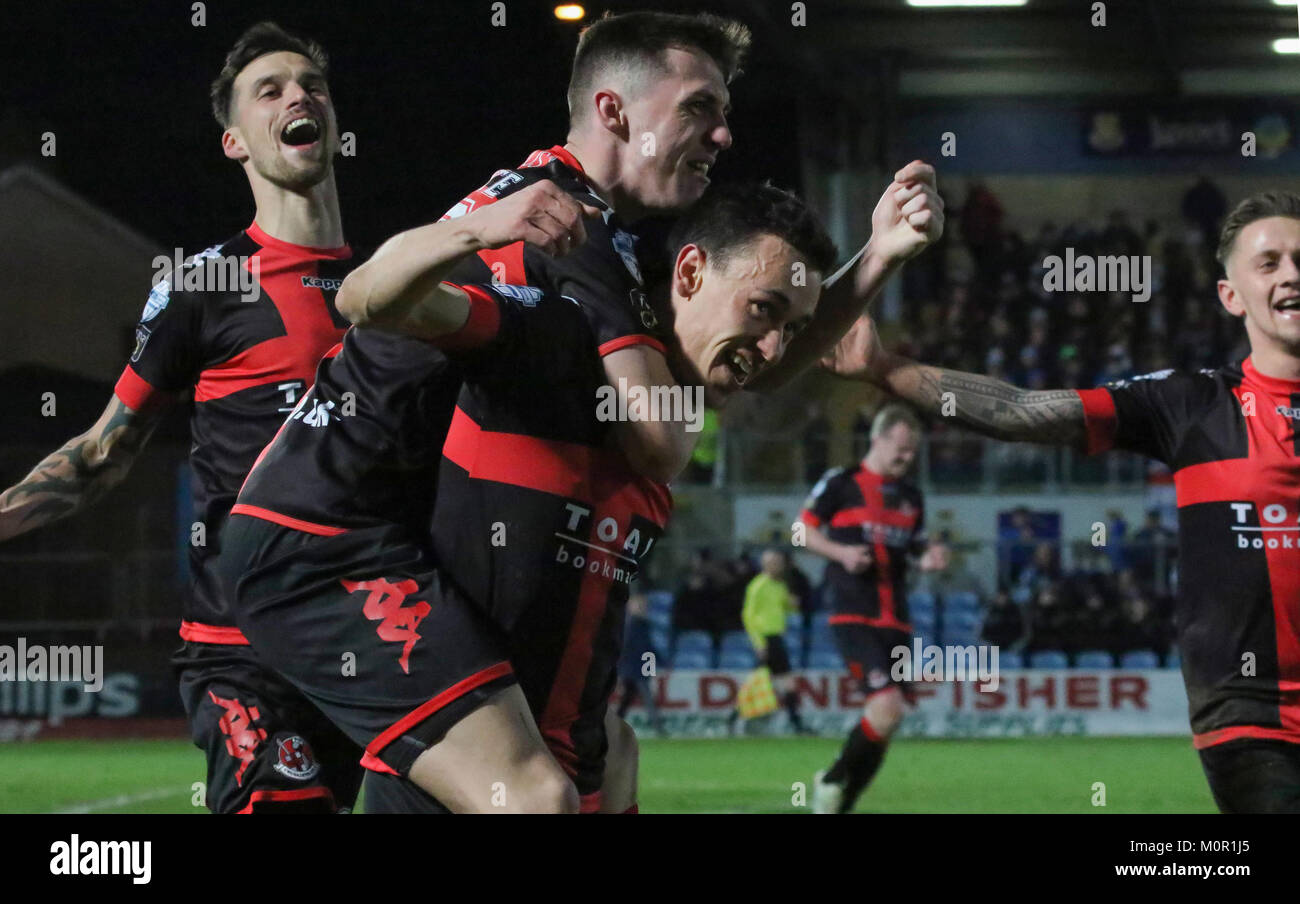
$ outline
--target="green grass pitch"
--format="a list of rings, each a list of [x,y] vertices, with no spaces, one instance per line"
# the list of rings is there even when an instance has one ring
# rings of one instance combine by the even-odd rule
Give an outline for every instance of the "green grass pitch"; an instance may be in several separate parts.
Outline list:
[[[995,740],[899,740],[892,747],[874,785],[859,803],[858,813],[1210,813],[1215,809],[1189,738],[1105,738],[1055,737]],[[203,779],[203,758],[188,742],[179,740],[41,741],[0,745],[0,813],[99,812],[128,813],[202,813],[191,785]],[[830,764],[840,745],[834,738],[779,737],[708,740],[644,739],[641,746],[640,806],[642,813],[810,812],[794,803],[800,782],[810,786],[813,772]],[[1105,784],[1105,806],[1094,806],[1096,782]]]

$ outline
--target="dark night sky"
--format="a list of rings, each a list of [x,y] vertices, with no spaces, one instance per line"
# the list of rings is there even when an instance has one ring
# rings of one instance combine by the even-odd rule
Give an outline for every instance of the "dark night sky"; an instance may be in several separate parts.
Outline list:
[[[331,86],[342,129],[357,134],[356,157],[336,159],[346,236],[358,250],[369,250],[394,231],[434,219],[499,167],[515,165],[532,149],[563,141],[566,122],[564,93],[577,27],[554,20],[551,2],[508,0],[506,28],[491,27],[489,0],[456,3],[340,0],[333,2],[236,2],[208,0],[206,27],[191,26],[190,0],[38,0],[5,10],[0,48],[0,168],[24,160],[36,164],[162,246],[196,247],[229,236],[252,220],[252,201],[242,172],[219,152],[219,128],[208,111],[207,89],[231,43],[245,27],[264,18],[320,40],[331,54]],[[745,76],[733,86],[735,147],[721,157],[718,179],[767,177],[797,188],[797,155],[789,127],[771,128],[773,110],[792,111],[797,80],[781,70],[760,35]],[[588,6],[589,16],[608,8],[699,9],[692,4],[616,3]],[[40,158],[40,135],[49,130],[57,136],[57,158]],[[738,5],[719,1],[709,7],[721,13]]]

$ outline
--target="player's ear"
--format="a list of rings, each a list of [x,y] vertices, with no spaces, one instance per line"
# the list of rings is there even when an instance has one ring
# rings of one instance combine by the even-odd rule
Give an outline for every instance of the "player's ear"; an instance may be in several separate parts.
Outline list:
[[[699,291],[703,280],[703,271],[707,261],[707,254],[700,246],[693,244],[685,244],[679,251],[675,260],[672,281],[674,294],[689,299]]]
[[[1217,283],[1217,290],[1219,299],[1224,308],[1235,317],[1242,317],[1245,313],[1245,308],[1240,297],[1228,279],[1220,279]]]
[[[604,89],[597,92],[593,99],[595,109],[596,119],[602,127],[626,140],[629,134],[629,129],[622,99],[615,91]]]
[[[241,162],[245,160],[250,156],[244,145],[242,137],[237,127],[232,126],[224,131],[222,135],[222,145],[223,153],[227,158]]]

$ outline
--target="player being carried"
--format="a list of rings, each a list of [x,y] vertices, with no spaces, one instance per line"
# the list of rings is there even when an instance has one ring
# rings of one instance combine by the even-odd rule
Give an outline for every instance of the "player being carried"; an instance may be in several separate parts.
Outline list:
[[[948,401],[955,422],[993,438],[1073,446],[1090,454],[1120,448],[1161,460],[1173,471],[1178,503],[1180,577],[1175,620],[1195,744],[1217,805],[1225,813],[1300,813],[1300,502],[1300,264],[1300,195],[1272,190],[1243,200],[1225,220],[1216,255],[1225,272],[1217,284],[1219,302],[1244,324],[1251,351],[1243,361],[1195,373],[1167,370],[1086,390],[1030,391],[987,377],[929,366],[883,351],[868,317],[861,320],[836,349],[834,369],[887,389],[926,412],[942,416]]]

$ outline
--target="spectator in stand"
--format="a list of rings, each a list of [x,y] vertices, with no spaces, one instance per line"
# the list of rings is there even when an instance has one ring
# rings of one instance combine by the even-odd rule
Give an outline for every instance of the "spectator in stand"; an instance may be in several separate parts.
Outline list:
[[[1122,644],[1122,630],[1117,614],[1108,603],[1101,590],[1096,587],[1089,587],[1075,618],[1075,635],[1072,641],[1076,650],[1094,650],[1113,651]]]
[[[1162,656],[1168,651],[1172,635],[1171,626],[1164,620],[1157,616],[1148,600],[1145,596],[1136,596],[1125,602],[1121,607],[1122,617],[1120,621],[1120,640],[1115,649],[1116,655],[1133,650],[1151,650]]]
[[[1181,208],[1184,218],[1194,225],[1202,237],[1204,246],[1213,248],[1217,244],[1221,222],[1227,211],[1228,204],[1223,192],[1203,174],[1198,176],[1196,183],[1183,195]]]
[[[1021,571],[1016,582],[1017,586],[1028,589],[1036,593],[1045,586],[1058,584],[1061,578],[1061,569],[1056,545],[1048,541],[1040,541],[1035,545],[1031,561]]]
[[[651,638],[651,626],[648,617],[648,597],[643,593],[633,591],[629,597],[626,607],[625,635],[623,648],[618,667],[620,700],[617,710],[618,718],[624,719],[630,706],[640,698],[646,707],[651,726],[657,735],[661,737],[665,734],[654,697],[654,693],[646,667],[661,655],[654,650]],[[645,658],[648,652],[654,658],[648,662]]]
[[[673,608],[673,627],[676,632],[691,630],[703,630],[712,632],[713,610],[716,605],[715,601],[721,591],[716,576],[716,568],[713,564],[710,549],[700,548],[693,555],[690,568],[675,597]]]
[[[1128,556],[1127,523],[1120,511],[1115,509],[1107,510],[1105,529],[1106,529],[1105,542],[1103,548],[1111,561],[1111,570],[1115,572],[1121,571],[1128,567],[1129,560]]]
[[[874,410],[869,406],[863,405],[857,411],[851,429],[854,460],[860,460],[864,457],[870,445],[870,433],[875,414]],[[815,484],[820,475],[811,482]]]
[[[1029,615],[1029,637],[1027,648],[1032,652],[1047,650],[1070,651],[1073,647],[1074,620],[1067,610],[1058,585],[1048,584],[1040,589],[1034,598]]]
[[[994,193],[981,182],[975,180],[970,187],[960,215],[961,236],[974,259],[978,281],[985,286],[996,285],[996,278],[1001,261],[1003,208]]]
[[[1176,559],[1177,547],[1176,533],[1164,526],[1160,509],[1148,510],[1144,525],[1135,535],[1131,551],[1131,562],[1138,586],[1148,592],[1168,592],[1170,585],[1170,575]]]
[[[809,419],[804,429],[802,440],[805,482],[814,485],[829,468],[830,452],[831,426],[823,405],[819,402],[812,402],[809,408]]]
[[[1013,602],[1006,591],[997,591],[990,601],[984,615],[982,635],[985,642],[1006,649],[1015,649],[1025,641],[1025,619],[1020,607]]]

